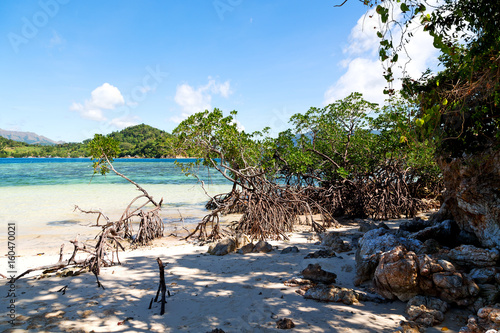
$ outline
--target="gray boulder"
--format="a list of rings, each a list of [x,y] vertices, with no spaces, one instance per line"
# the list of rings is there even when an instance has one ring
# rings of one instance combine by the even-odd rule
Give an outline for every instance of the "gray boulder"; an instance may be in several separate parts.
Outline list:
[[[218,242],[215,246],[214,248],[210,247],[208,251],[209,254],[214,255],[220,256],[228,254],[235,251],[236,249],[236,243],[233,239],[229,238],[225,238]]]

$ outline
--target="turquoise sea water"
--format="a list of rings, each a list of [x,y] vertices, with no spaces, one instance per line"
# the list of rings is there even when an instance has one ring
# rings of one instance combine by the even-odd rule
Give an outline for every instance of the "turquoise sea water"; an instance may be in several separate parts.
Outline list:
[[[86,210],[100,210],[113,220],[118,219],[128,204],[141,193],[132,184],[112,173],[105,176],[93,175],[90,159],[54,158],[0,158],[0,220],[5,230],[0,230],[0,249],[5,247],[6,223],[15,223],[17,228],[17,238],[20,250],[25,254],[32,254],[42,248],[50,248],[57,249],[61,243],[77,237],[85,239],[95,236],[97,229],[89,227],[96,223],[96,216],[74,212],[74,205]],[[205,193],[195,177],[187,177],[174,164],[174,160],[166,159],[117,159],[113,164],[116,169],[145,188],[157,200],[164,198],[161,215],[169,232],[187,225],[194,226],[207,212],[203,206],[209,198]],[[230,184],[221,176],[213,171],[209,172],[199,169],[199,176],[205,183],[205,187],[210,195],[226,192],[230,190]],[[181,225],[181,215],[185,224]]]
[[[20,186],[86,184],[90,182],[101,184],[125,184],[127,181],[111,172],[107,176],[94,175],[90,160],[86,158],[0,158],[0,187],[11,186]],[[112,163],[118,171],[140,184],[194,184],[198,182],[195,177],[186,177],[174,163],[175,159],[117,159]],[[213,184],[227,184],[226,180],[216,172],[209,172],[205,169],[199,169],[199,175],[204,181]],[[195,159],[184,159],[180,162],[191,162]]]

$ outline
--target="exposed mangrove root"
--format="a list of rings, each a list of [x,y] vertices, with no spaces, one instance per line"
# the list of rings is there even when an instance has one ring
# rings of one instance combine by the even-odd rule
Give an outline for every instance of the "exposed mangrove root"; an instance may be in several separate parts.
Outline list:
[[[165,313],[166,295],[170,296],[170,292],[167,290],[165,282],[164,265],[160,258],[155,259],[157,260],[159,268],[159,276],[160,278],[159,285],[154,302],[157,302],[160,294],[161,292],[161,306],[160,315],[162,315]],[[151,308],[152,303],[151,301],[149,308]]]

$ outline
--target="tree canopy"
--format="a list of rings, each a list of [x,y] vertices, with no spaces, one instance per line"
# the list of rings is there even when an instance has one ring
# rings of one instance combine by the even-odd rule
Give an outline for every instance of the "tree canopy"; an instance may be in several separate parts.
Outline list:
[[[499,118],[500,86],[500,33],[498,29],[500,25],[500,5],[499,1],[471,0],[444,0],[433,6],[424,0],[368,1],[364,4],[375,8],[383,28],[377,33],[380,39],[380,58],[386,65],[386,78],[390,85],[394,78],[392,69],[398,60],[398,53],[405,51],[405,45],[412,39],[415,24],[420,24],[433,38],[433,45],[441,51],[440,62],[444,69],[435,75],[427,71],[419,78],[404,77],[403,93],[418,100],[420,109],[416,114],[416,125],[426,131],[429,138],[433,138],[439,142],[439,154],[444,157],[460,157],[464,153],[468,154],[498,148],[500,143],[500,122]],[[401,30],[401,39],[394,40],[394,34]],[[394,93],[390,87],[386,92]]]

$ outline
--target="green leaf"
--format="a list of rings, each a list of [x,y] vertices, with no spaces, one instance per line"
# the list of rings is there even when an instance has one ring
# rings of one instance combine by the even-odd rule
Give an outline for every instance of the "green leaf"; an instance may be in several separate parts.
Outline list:
[[[401,6],[401,10],[404,12],[406,12],[410,10],[406,3],[402,3]]]

